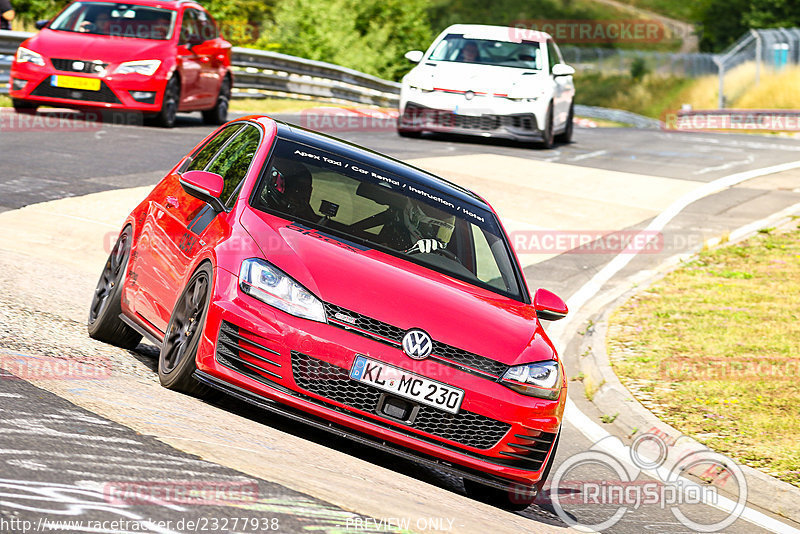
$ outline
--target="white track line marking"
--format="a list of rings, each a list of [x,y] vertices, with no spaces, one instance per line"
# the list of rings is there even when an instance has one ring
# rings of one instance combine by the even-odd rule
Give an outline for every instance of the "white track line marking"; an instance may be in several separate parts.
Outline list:
[[[642,232],[659,232],[682,211],[692,203],[705,197],[753,178],[785,171],[800,168],[800,161],[742,172],[714,180],[682,196],[651,222]],[[603,285],[630,263],[637,254],[635,251],[623,251],[599,271],[566,302],[572,314],[581,308],[600,291]],[[564,420],[568,421],[593,443],[612,435],[587,416],[568,397]],[[740,518],[779,534],[800,534],[800,530],[783,523],[751,508],[745,508]],[[726,502],[718,495],[718,503],[705,502],[705,504],[719,508],[725,511],[733,510],[735,503],[731,501]],[[736,231],[743,236],[742,228]],[[565,345],[557,342],[560,348]],[[567,332],[566,327],[560,332]],[[730,509],[724,508],[729,504]]]
[[[579,155],[570,158],[570,161],[579,161],[604,155],[609,152],[606,150],[600,150],[596,151]]]

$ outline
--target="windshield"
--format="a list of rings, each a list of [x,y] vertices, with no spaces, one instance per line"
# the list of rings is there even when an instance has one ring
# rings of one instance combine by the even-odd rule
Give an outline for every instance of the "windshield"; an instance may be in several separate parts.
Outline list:
[[[71,5],[56,18],[50,26],[52,30],[75,32],[118,37],[125,37],[156,40],[168,40],[172,35],[176,14],[173,10],[128,4],[107,2],[77,2]]]
[[[499,41],[467,38],[463,35],[450,34],[438,43],[428,59],[430,61],[442,61],[480,64],[529,69],[542,69],[540,43],[524,41],[518,43]]]
[[[375,167],[312,147],[283,139],[279,139],[267,168],[251,199],[253,207],[317,229],[339,235],[361,245],[395,255],[448,275],[518,300],[523,300],[510,249],[492,212],[397,176]]]

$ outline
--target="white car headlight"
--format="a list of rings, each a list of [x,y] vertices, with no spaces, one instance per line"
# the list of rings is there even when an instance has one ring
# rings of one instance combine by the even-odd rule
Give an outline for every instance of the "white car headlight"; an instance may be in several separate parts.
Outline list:
[[[142,60],[140,61],[136,61],[124,62],[117,67],[115,71],[118,74],[128,74],[135,73],[147,76],[152,76],[158,69],[161,63],[159,60]]]
[[[269,305],[295,316],[321,322],[326,322],[324,307],[321,301],[306,289],[282,271],[264,260],[253,258],[244,261],[241,266],[239,277],[239,285],[243,292]]]
[[[16,61],[19,63],[31,63],[40,66],[44,66],[45,64],[43,56],[31,50],[22,47],[18,47],[16,54]]]
[[[501,380],[502,384],[522,394],[552,400],[557,399],[560,393],[560,367],[558,362],[550,360],[511,367],[506,371]]]

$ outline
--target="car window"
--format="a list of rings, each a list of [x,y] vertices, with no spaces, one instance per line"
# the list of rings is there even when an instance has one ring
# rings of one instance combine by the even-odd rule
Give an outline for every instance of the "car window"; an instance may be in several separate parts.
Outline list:
[[[226,206],[232,205],[235,194],[247,173],[257,150],[261,139],[261,133],[257,127],[250,125],[245,125],[232,140],[224,146],[210,163],[205,170],[218,174],[224,178],[224,188],[220,198]]]
[[[197,153],[193,155],[191,164],[187,167],[186,171],[199,170],[206,170],[206,168],[220,149],[236,133],[244,126],[241,124],[235,124],[225,128],[203,146]]]
[[[215,39],[219,36],[219,32],[215,23],[205,11],[196,11],[196,15],[200,34],[204,41],[207,41]]]
[[[154,7],[110,2],[75,2],[60,14],[49,27],[53,30],[73,32],[116,37],[123,37],[156,40],[165,40],[171,37],[176,16],[175,10]]]
[[[251,199],[253,207],[311,227],[339,235],[352,242],[391,254],[501,294],[522,300],[520,288],[509,246],[493,213],[479,206],[449,195],[445,192],[398,176],[373,165],[280,138]],[[422,252],[419,247],[420,241],[438,241],[439,252]]]
[[[551,73],[554,65],[562,62],[559,53],[558,53],[552,40],[547,40],[548,56],[548,64]]]
[[[531,41],[524,41],[516,43],[492,40],[467,38],[463,35],[457,34],[450,34],[437,44],[427,60],[432,61],[440,61],[481,64],[529,69],[541,69],[540,43]]]
[[[200,30],[198,18],[198,11],[194,9],[186,9],[184,12],[181,26],[180,39],[180,44],[185,44],[189,42],[190,38],[197,36],[200,36]]]

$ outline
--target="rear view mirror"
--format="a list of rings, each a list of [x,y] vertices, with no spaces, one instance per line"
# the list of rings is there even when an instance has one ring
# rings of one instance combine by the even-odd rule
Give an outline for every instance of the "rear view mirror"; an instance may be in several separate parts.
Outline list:
[[[179,180],[182,187],[186,193],[211,205],[214,210],[218,212],[226,211],[220,199],[224,186],[224,180],[219,174],[203,171],[190,171],[183,174]]]
[[[401,209],[405,206],[406,198],[394,192],[388,187],[361,181],[356,191],[356,195],[369,199],[378,204]]]
[[[568,313],[568,309],[566,303],[559,297],[550,291],[543,289],[538,289],[535,294],[534,299],[534,307],[537,313],[537,317],[541,320],[554,321],[564,318]]]
[[[417,50],[413,50],[408,52],[403,56],[412,63],[419,63],[422,59],[425,54],[421,51]]]
[[[40,30],[44,28],[51,21],[48,19],[44,19],[40,20],[35,21],[35,27]]]

